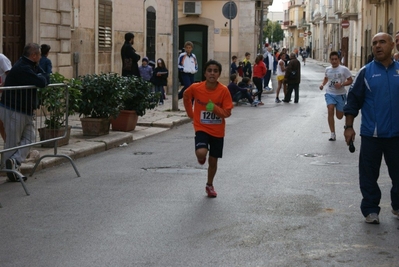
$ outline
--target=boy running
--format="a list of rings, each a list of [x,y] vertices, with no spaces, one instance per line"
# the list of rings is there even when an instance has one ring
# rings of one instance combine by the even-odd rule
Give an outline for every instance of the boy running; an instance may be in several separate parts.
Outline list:
[[[193,121],[195,133],[195,153],[198,161],[201,165],[205,164],[208,151],[209,149],[208,170],[208,175],[206,187],[206,192],[209,197],[216,197],[217,194],[213,186],[213,182],[217,169],[218,158],[222,157],[223,146],[225,131],[225,119],[231,115],[231,109],[233,108],[232,99],[228,88],[224,85],[218,82],[222,69],[221,64],[214,60],[209,60],[204,67],[204,75],[206,80],[202,82],[192,84],[184,93],[183,98],[185,109],[188,115]],[[192,100],[194,98],[194,110]]]
[[[348,68],[340,64],[339,55],[337,51],[332,51],[329,56],[330,60],[331,66],[326,68],[324,80],[318,89],[323,90],[324,86],[326,89],[325,99],[327,104],[328,114],[328,122],[331,134],[329,141],[336,141],[334,115],[335,110],[336,116],[340,121],[344,116],[343,108],[346,102],[346,90],[344,86],[351,85],[353,81],[351,73]]]

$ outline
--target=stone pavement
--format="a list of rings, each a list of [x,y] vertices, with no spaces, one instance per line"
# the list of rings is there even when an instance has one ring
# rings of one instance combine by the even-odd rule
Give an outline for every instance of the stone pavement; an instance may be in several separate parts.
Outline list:
[[[137,140],[166,131],[174,126],[186,123],[191,121],[186,114],[182,100],[179,100],[178,105],[179,111],[172,111],[172,101],[170,95],[164,105],[158,106],[152,110],[147,110],[143,117],[139,117],[137,126],[134,131],[126,132],[112,131],[112,126],[109,134],[96,137],[83,136],[80,119],[78,115],[70,116],[68,124],[72,126],[70,140],[68,145],[62,146],[57,148],[57,155],[61,154],[69,156],[74,160],[121,146],[124,146]],[[42,159],[35,171],[35,173],[39,170],[55,166],[62,163],[70,164],[67,159],[56,157],[47,157]],[[28,177],[29,181],[29,175],[33,170],[35,162],[29,161],[22,164],[21,169],[21,173]],[[43,148],[38,145],[31,147],[31,150],[39,150],[40,156],[47,155],[54,155],[54,148]],[[6,174],[2,172],[0,181],[6,178]]]

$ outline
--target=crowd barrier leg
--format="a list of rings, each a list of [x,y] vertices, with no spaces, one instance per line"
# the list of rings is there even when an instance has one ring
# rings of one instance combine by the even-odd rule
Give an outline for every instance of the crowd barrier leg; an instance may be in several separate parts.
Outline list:
[[[41,156],[36,162],[30,176],[35,172],[42,159],[50,157],[66,158],[71,164],[79,178],[80,174],[72,158],[66,155],[57,155],[57,148],[58,142],[67,137],[69,106],[68,101],[69,97],[68,86],[62,83],[57,84],[51,84],[45,88],[37,88],[34,86],[10,86],[1,88],[2,92],[0,110],[0,119],[3,123],[6,134],[2,143],[2,150],[0,147],[1,161],[1,165],[0,172],[12,173],[16,176],[16,180],[21,183],[26,195],[30,195],[28,190],[24,181],[28,178],[20,173],[18,168],[14,169],[5,169],[5,161],[11,158],[19,163],[24,162],[31,147],[50,143],[54,143],[54,155],[49,154]],[[42,103],[45,110],[48,103],[54,101],[45,92],[58,93],[57,100],[61,100],[62,105],[59,109],[49,108],[40,115],[32,111],[38,108],[38,104]],[[61,124],[65,130],[62,136],[49,134],[51,136],[44,136],[43,141],[38,134],[44,128],[52,130],[59,129],[51,126]],[[46,102],[45,99],[51,99],[51,101]],[[58,124],[53,124],[50,122],[58,122]]]

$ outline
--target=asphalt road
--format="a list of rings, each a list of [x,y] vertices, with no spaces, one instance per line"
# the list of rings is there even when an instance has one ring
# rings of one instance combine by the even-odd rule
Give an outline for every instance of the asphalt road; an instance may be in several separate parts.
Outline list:
[[[164,133],[134,142],[129,145],[77,160],[76,164],[81,174],[78,179],[70,165],[66,164],[38,172],[27,182],[32,195],[26,197],[20,185],[11,183],[0,184],[0,202],[4,205],[0,210],[0,267],[19,266],[41,267],[50,266],[274,266],[399,266],[399,221],[391,213],[389,194],[391,183],[383,162],[379,182],[383,195],[381,203],[380,225],[366,225],[359,208],[361,197],[358,185],[358,156],[359,144],[355,141],[356,153],[350,154],[343,138],[343,121],[336,122],[337,141],[330,143],[324,95],[318,88],[325,69],[309,62],[302,70],[299,104],[274,103],[274,95],[265,95],[263,101],[266,105],[258,107],[243,106],[235,107],[227,125],[224,151],[214,183],[218,196],[215,200],[205,196],[206,168],[197,164],[194,154],[193,130],[191,124],[180,126]],[[358,119],[354,130],[359,131]]]

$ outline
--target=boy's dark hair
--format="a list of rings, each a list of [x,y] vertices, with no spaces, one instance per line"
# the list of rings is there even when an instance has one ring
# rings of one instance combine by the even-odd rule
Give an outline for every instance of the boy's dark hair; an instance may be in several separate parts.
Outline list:
[[[135,37],[133,33],[128,32],[127,34],[126,32],[124,39],[125,37],[125,42],[129,42],[131,39]]]
[[[42,44],[40,48],[41,52],[41,55],[47,55],[49,52],[51,48],[50,46],[46,44]]]
[[[248,77],[243,77],[241,82],[247,84],[250,82],[250,78]]]
[[[246,51],[245,56],[251,55],[249,52],[247,52]]]
[[[340,58],[339,53],[336,51],[332,51],[329,56],[330,60],[332,56],[338,56],[336,57]]]
[[[236,58],[238,57],[234,55],[233,57],[232,55],[232,60],[238,59]]]
[[[205,72],[207,68],[207,67],[211,65],[216,65],[218,67],[219,71],[220,74],[222,71],[222,66],[218,61],[214,60],[210,59],[212,60],[207,61],[205,64],[203,69],[204,69]]]
[[[237,74],[233,73],[235,74],[231,74],[230,77],[230,81],[233,82],[236,80],[237,76]]]

